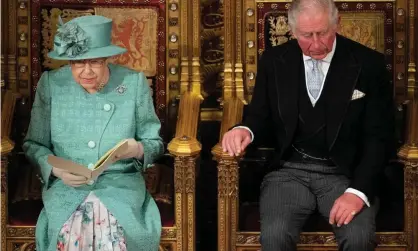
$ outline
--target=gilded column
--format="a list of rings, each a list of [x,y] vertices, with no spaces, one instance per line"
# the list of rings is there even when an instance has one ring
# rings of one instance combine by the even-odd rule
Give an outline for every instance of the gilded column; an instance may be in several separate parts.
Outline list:
[[[244,88],[244,78],[243,73],[244,75],[243,62],[243,49],[242,51],[243,43],[243,5],[243,0],[236,0],[236,4],[235,18],[236,16],[235,25],[235,32],[236,44],[235,42],[236,54],[234,71],[235,79],[235,95],[246,105],[245,97]]]
[[[196,140],[198,119],[199,116],[201,99],[199,95],[190,92],[186,92],[181,95],[180,101],[179,116],[177,121],[176,136],[168,145],[168,150],[175,158],[174,169],[175,167],[175,217],[177,236],[176,251],[194,251],[196,246],[195,239],[195,171],[196,162],[201,150],[201,144]]]
[[[405,230],[408,240],[409,250],[414,251],[418,251],[418,238],[416,238],[416,233],[418,233],[418,153],[418,91],[416,65],[416,51],[417,32],[415,29],[415,0],[409,0],[409,28],[409,47],[408,56],[409,60],[408,65],[407,98],[409,102],[408,109],[409,114],[408,125],[408,137],[407,142],[401,149],[398,155],[403,161],[405,165],[404,175],[405,211]]]
[[[235,0],[224,0],[224,77],[223,96],[223,100],[228,99],[234,95],[234,81],[235,77],[234,76],[235,44],[235,31],[234,27],[235,17],[234,13],[236,12],[235,5]]]
[[[239,174],[239,169],[238,165],[239,157],[234,156],[230,156],[226,153],[224,153],[221,145],[222,137],[227,130],[242,120],[243,103],[237,96],[224,100],[223,115],[220,134],[220,142],[212,149],[212,153],[218,164],[217,169],[218,167],[218,251],[236,251],[236,234],[238,227],[238,196]]]
[[[180,69],[180,94],[184,93],[184,92],[188,91],[189,87],[190,61],[189,46],[190,46],[188,33],[190,24],[189,13],[190,12],[189,7],[189,1],[179,1],[180,5],[180,18],[181,22],[180,31],[180,44],[181,42],[180,51],[181,58]]]
[[[204,98],[201,94],[201,76],[200,57],[201,53],[200,52],[201,48],[200,43],[200,36],[201,24],[200,15],[201,11],[200,10],[200,0],[193,0],[192,5],[192,22],[193,26],[192,33],[192,66],[191,89],[193,93],[199,96],[202,100]]]

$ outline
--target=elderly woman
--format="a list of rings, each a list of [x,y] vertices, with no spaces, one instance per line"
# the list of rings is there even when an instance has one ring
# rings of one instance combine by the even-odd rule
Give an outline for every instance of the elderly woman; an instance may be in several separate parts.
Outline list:
[[[163,153],[163,144],[159,135],[160,123],[155,113],[149,87],[144,74],[119,66],[107,63],[106,58],[126,52],[126,50],[110,43],[111,37],[112,20],[101,16],[83,16],[61,24],[54,39],[54,50],[48,54],[51,58],[59,60],[69,60],[69,65],[53,71],[43,73],[38,85],[32,111],[29,129],[23,145],[24,150],[30,161],[39,166],[43,182],[43,196],[44,207],[38,219],[36,230],[36,246],[39,251],[66,250],[118,250],[145,251],[158,250],[161,231],[161,220],[156,204],[146,189],[142,172],[145,168],[150,166],[157,157]],[[47,161],[49,154],[61,157],[91,168],[98,159],[119,142],[128,138],[128,149],[118,157],[118,161],[108,167],[104,173],[92,181],[50,165]]]

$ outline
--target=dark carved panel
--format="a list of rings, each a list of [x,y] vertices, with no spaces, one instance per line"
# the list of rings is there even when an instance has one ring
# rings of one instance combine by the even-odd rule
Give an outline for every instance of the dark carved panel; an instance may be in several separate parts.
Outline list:
[[[222,97],[222,84],[223,80],[222,76],[223,70],[224,48],[223,33],[223,7],[221,1],[208,0],[204,0],[201,2],[202,6],[201,18],[202,26],[202,32],[201,36],[202,40],[201,47],[201,58],[203,81],[203,94],[205,98],[201,107],[208,108],[218,108],[219,104],[218,100]]]

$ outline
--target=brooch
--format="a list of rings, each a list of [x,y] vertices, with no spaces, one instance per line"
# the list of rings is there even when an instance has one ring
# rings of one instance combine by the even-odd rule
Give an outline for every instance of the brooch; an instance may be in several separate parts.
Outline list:
[[[117,93],[122,95],[123,94],[124,94],[127,89],[128,88],[124,85],[121,85],[117,87],[116,90]]]

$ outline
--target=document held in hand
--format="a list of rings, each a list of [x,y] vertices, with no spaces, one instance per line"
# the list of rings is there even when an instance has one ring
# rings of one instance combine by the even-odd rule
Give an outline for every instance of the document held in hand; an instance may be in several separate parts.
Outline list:
[[[48,162],[51,166],[68,171],[68,172],[86,177],[88,179],[95,179],[110,165],[117,161],[115,156],[121,155],[127,150],[128,144],[127,140],[123,140],[111,149],[97,161],[91,170],[85,166],[81,165],[69,160],[52,155],[48,155]]]

